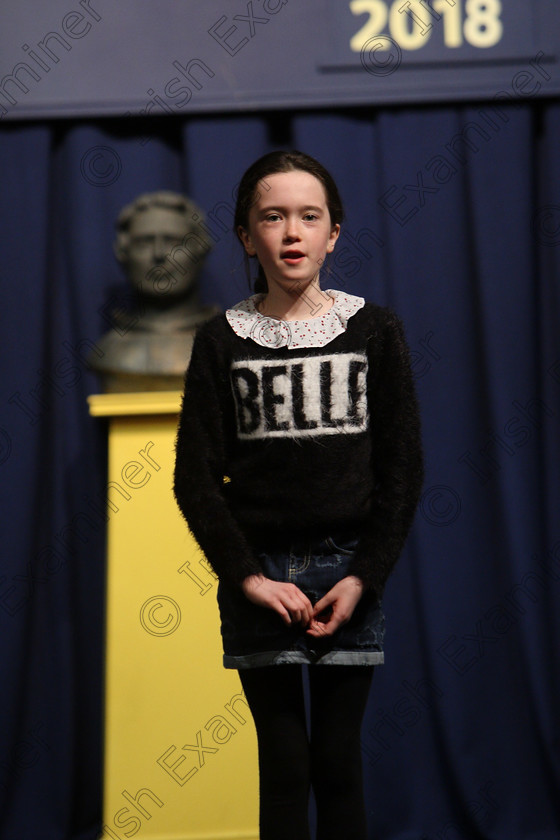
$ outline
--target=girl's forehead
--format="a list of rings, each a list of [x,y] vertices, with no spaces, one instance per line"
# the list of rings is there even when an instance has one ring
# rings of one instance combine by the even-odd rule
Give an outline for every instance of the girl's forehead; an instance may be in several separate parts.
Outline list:
[[[315,205],[326,204],[326,192],[320,180],[310,173],[300,170],[295,170],[287,172],[269,175],[262,179],[258,184],[254,205],[260,206],[281,201],[285,203],[307,203]]]

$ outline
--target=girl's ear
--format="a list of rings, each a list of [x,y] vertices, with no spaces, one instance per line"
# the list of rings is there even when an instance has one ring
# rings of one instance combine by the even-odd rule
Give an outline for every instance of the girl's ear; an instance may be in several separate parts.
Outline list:
[[[332,253],[334,249],[335,245],[340,233],[340,224],[335,224],[331,230],[328,241],[327,246],[327,253]]]
[[[242,227],[243,226],[238,226],[237,231],[238,236],[244,247],[246,252],[250,256],[256,256],[256,251],[252,243],[251,238],[249,232]]]

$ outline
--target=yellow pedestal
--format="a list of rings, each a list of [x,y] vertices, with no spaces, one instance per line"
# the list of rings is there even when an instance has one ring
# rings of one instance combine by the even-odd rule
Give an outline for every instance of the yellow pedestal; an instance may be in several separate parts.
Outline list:
[[[174,392],[96,395],[89,398],[91,414],[109,417],[108,548],[104,801],[103,840],[122,840],[132,837],[160,840],[255,840],[258,836],[258,783],[256,741],[253,724],[236,672],[222,669],[215,578],[180,515],[172,494],[174,443],[181,394]]]

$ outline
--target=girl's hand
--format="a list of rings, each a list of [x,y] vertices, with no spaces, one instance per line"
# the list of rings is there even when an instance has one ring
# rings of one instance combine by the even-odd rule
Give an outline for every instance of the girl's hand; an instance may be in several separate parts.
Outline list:
[[[246,597],[253,603],[276,611],[287,625],[300,622],[306,627],[311,621],[313,614],[313,608],[309,599],[295,584],[276,581],[267,578],[263,575],[252,575],[245,578],[242,583],[242,589]]]
[[[317,638],[334,634],[338,628],[349,621],[363,593],[363,582],[357,576],[347,576],[335,584],[329,592],[315,604],[313,615],[310,626],[307,630],[308,634]]]

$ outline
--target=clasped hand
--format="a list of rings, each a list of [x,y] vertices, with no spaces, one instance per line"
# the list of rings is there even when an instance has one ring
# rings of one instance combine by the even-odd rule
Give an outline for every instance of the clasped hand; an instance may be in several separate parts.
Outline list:
[[[338,582],[313,606],[310,600],[295,584],[272,580],[262,575],[251,575],[244,579],[242,586],[245,595],[252,603],[272,609],[277,612],[288,626],[299,622],[305,627],[308,634],[317,638],[334,634],[336,630],[350,619],[363,591],[363,582],[357,576],[347,576]]]

